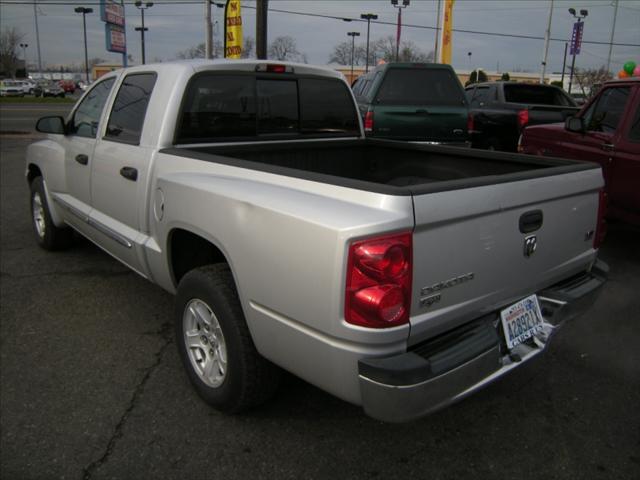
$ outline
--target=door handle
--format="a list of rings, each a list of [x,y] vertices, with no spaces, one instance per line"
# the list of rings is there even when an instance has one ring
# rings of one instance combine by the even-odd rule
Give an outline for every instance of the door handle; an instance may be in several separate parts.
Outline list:
[[[75,158],[75,159],[79,164],[83,165],[87,165],[89,160],[88,156],[84,154],[78,154]]]
[[[609,143],[605,143],[601,144],[601,149],[605,151],[614,151],[615,148],[613,144]]]
[[[136,169],[132,167],[122,167],[120,171],[120,175],[126,179],[133,181],[137,180],[138,173],[137,169]]]

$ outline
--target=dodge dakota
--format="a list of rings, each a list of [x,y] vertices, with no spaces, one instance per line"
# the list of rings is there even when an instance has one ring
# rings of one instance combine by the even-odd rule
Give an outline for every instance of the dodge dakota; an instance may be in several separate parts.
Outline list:
[[[29,146],[25,160],[35,240],[48,251],[70,246],[74,229],[145,278],[175,295],[175,331],[177,346],[188,377],[200,396],[222,412],[238,412],[263,402],[275,392],[281,368],[363,409],[371,417],[394,422],[412,420],[461,399],[543,352],[559,325],[587,309],[606,280],[607,266],[596,258],[601,239],[603,178],[599,166],[575,161],[365,138],[354,96],[341,74],[320,67],[263,61],[192,61],[139,66],[112,72],[96,81],[66,117],[43,117],[36,127],[48,137]]]

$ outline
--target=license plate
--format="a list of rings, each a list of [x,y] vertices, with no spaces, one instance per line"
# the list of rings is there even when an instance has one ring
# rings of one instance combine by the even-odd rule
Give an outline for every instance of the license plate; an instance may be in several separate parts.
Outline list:
[[[518,345],[531,338],[538,332],[543,329],[543,319],[537,297],[535,294],[521,300],[501,311],[501,318],[505,338],[508,348],[512,349]]]

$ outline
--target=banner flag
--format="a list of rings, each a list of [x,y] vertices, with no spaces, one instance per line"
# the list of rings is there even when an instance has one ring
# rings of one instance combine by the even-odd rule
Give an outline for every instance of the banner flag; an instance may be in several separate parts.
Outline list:
[[[240,0],[228,0],[225,7],[224,58],[237,59],[241,58],[242,54],[243,39],[242,32],[242,26],[241,7]]]
[[[456,0],[445,0],[444,14],[443,19],[443,26],[441,48],[441,58],[440,62],[446,64],[451,64],[452,50],[452,40],[453,18],[453,7]]]

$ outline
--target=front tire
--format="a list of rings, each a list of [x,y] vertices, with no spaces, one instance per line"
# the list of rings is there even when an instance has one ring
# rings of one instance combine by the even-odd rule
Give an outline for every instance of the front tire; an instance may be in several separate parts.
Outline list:
[[[257,352],[243,314],[230,269],[227,264],[215,264],[195,269],[186,274],[179,283],[175,303],[175,334],[179,353],[190,380],[200,397],[218,410],[228,413],[237,413],[262,404],[274,394],[279,382],[279,370]]]
[[[46,250],[53,251],[67,248],[72,244],[73,238],[73,232],[71,228],[67,227],[56,227],[52,220],[44,188],[44,183],[42,177],[37,177],[32,182],[30,188],[31,193],[30,200],[32,223],[36,239],[39,245]]]

